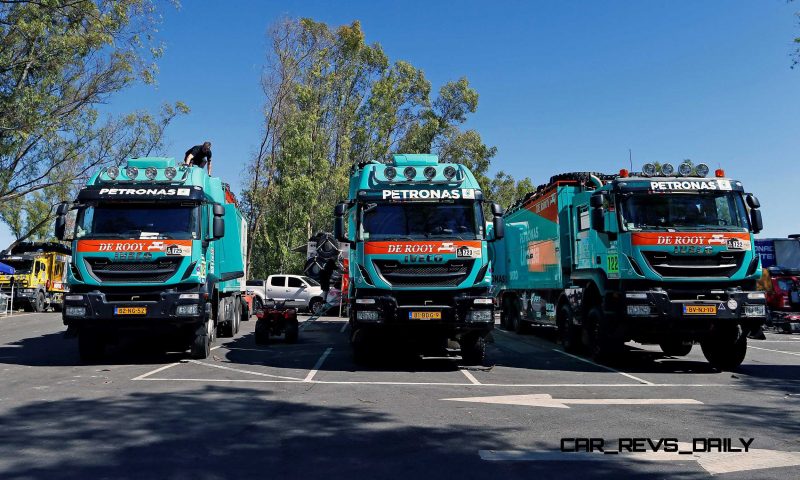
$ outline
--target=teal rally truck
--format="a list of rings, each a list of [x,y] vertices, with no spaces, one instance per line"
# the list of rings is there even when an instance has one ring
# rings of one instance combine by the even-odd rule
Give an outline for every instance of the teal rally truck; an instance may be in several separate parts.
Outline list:
[[[698,342],[707,360],[717,368],[734,369],[745,359],[748,338],[764,337],[761,328],[765,320],[765,295],[755,288],[762,271],[753,236],[763,228],[758,199],[745,191],[742,182],[726,178],[720,169],[709,179],[707,165],[682,163],[677,173],[671,164],[646,164],[637,175],[622,169],[617,176],[584,172],[559,174],[507,210],[504,216],[506,239],[494,245],[491,253],[503,327],[519,332],[532,324],[556,326],[561,343],[568,352],[588,346],[590,355],[600,360],[616,358],[626,340],[659,345],[666,355],[686,356]]]
[[[233,337],[246,310],[242,296],[245,275],[246,225],[231,189],[218,178],[209,176],[204,169],[176,164],[174,158],[130,158],[123,167],[111,166],[98,171],[79,192],[76,201],[59,205],[55,227],[56,237],[72,241],[73,256],[68,271],[69,293],[65,295],[63,318],[69,335],[77,335],[80,356],[83,361],[94,361],[101,357],[107,343],[130,336],[182,350],[190,349],[193,358],[207,358],[216,335]]]
[[[503,238],[502,212],[496,203],[490,206],[494,221],[488,225],[484,219],[483,193],[473,174],[463,164],[441,163],[436,155],[420,154],[396,154],[386,163],[374,161],[354,165],[350,179],[348,200],[336,206],[334,230],[337,239],[350,245],[348,268],[350,309],[351,341],[356,359],[360,361],[375,352],[380,342],[401,339],[420,348],[421,352],[443,352],[452,340],[460,344],[462,359],[469,364],[484,361],[486,348],[485,338],[494,326],[494,311],[487,243]]]

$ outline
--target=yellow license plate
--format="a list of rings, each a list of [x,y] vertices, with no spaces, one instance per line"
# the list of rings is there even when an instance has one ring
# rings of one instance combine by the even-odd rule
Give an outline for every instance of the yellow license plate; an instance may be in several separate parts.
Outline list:
[[[409,312],[409,318],[415,320],[441,320],[442,316],[442,313],[437,311],[438,312]]]
[[[115,315],[147,315],[147,307],[115,307]]]
[[[684,305],[683,310],[684,314],[691,315],[717,315],[717,306],[713,305]]]

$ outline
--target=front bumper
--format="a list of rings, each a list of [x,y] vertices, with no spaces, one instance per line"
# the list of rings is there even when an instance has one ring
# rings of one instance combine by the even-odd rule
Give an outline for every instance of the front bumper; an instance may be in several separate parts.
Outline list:
[[[211,313],[211,304],[200,294],[193,292],[197,298],[179,298],[188,292],[170,291],[138,295],[93,291],[78,294],[72,293],[65,295],[62,317],[64,324],[70,327],[87,327],[107,329],[146,330],[196,325],[202,323]],[[178,314],[179,306],[193,310],[189,313]],[[137,309],[136,313],[126,313],[121,309]]]
[[[489,332],[494,326],[494,309],[492,297],[484,295],[462,295],[445,301],[415,305],[411,303],[400,303],[393,295],[377,295],[375,296],[359,296],[354,301],[351,315],[356,324],[363,327],[412,330],[440,330],[458,333],[473,331]],[[426,316],[434,318],[413,318],[416,316]]]
[[[629,291],[619,294],[618,302],[612,308],[616,318],[622,320],[622,324],[629,333],[646,335],[653,334],[687,334],[702,335],[712,330],[715,325],[741,325],[746,333],[757,332],[766,320],[766,306],[763,293],[734,290],[706,292],[696,292],[695,299],[672,299],[667,291],[660,289]]]

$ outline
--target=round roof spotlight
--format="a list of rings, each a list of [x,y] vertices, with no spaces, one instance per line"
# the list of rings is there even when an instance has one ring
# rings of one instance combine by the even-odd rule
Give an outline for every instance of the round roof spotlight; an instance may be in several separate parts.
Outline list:
[[[647,163],[643,165],[642,169],[642,173],[644,176],[651,177],[656,175],[656,168],[654,164],[652,163]]]
[[[692,172],[692,166],[689,162],[685,162],[681,164],[680,163],[678,170],[680,175],[686,177],[686,176],[690,176]]]
[[[433,167],[429,166],[425,168],[423,172],[426,179],[431,180],[436,176],[436,169]]]
[[[132,180],[136,179],[137,175],[138,177],[138,172],[139,172],[137,167],[128,167],[125,169],[125,173],[128,178]]]
[[[403,173],[406,179],[409,180],[413,180],[415,177],[417,173],[415,168],[410,166],[409,166],[404,169]]]
[[[120,171],[118,167],[116,166],[111,166],[106,169],[106,173],[108,177],[112,180],[115,180],[119,175]]]
[[[397,172],[395,168],[392,166],[387,166],[384,170],[384,174],[387,179],[391,181],[392,180],[397,176]]]
[[[443,173],[446,179],[450,180],[454,178],[456,174],[456,168],[452,166],[448,166],[444,169]]]
[[[156,179],[157,173],[157,169],[154,167],[147,167],[145,171],[145,175],[147,179],[152,180]]]
[[[663,175],[667,176],[671,176],[674,172],[674,168],[672,164],[668,163],[665,163],[661,165],[661,171]]]
[[[165,176],[168,180],[173,180],[177,173],[177,170],[173,167],[167,167],[164,172]]]
[[[701,163],[695,167],[695,170],[698,176],[702,177],[706,177],[709,173],[710,170],[707,164]]]

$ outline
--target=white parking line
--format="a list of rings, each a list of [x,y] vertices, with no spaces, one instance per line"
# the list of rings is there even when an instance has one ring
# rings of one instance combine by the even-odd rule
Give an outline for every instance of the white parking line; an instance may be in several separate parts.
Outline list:
[[[751,345],[747,348],[752,348],[754,349],[767,351],[786,354],[796,356],[800,356],[800,353],[794,352],[790,352],[778,350],[764,348],[760,347],[756,347]]]
[[[144,380],[148,377],[152,375],[173,367],[184,362],[173,362],[175,363],[168,364],[146,373],[132,379],[132,381],[140,380]],[[221,347],[219,346],[215,346],[210,349],[212,351]]]
[[[464,375],[472,384],[476,385],[480,385],[481,383],[468,371],[464,369],[460,369],[460,370]]]
[[[284,376],[269,374],[230,367],[223,365],[212,364],[196,360],[191,359],[187,362],[204,366],[248,374],[255,375],[294,381],[301,381],[299,378]]]
[[[328,347],[317,361],[312,370],[311,370],[303,381],[304,382],[311,382],[313,378],[321,367],[324,362],[332,350],[332,347]]]
[[[551,350],[581,361],[582,361],[607,370],[624,376],[646,385],[654,385],[653,383],[632,375],[601,364],[596,363],[592,361],[566,352],[555,348]]]

